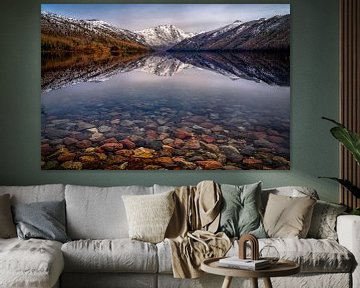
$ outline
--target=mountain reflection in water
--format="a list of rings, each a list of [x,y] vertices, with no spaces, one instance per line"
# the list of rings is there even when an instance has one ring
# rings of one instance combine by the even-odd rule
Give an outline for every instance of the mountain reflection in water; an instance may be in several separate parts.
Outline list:
[[[94,81],[103,81],[119,73],[129,72],[135,69],[151,73],[160,76],[172,76],[180,72],[185,69],[194,68],[206,69],[229,77],[234,80],[241,78],[258,82],[264,82],[270,85],[289,86],[290,82],[290,65],[288,53],[254,52],[247,52],[237,53],[225,52],[221,53],[213,52],[203,52],[193,53],[189,52],[179,53],[136,54],[125,57],[100,58],[92,58],[88,55],[77,55],[67,54],[57,57],[53,55],[42,55],[42,79],[41,86],[43,91],[47,91],[64,87],[81,82]]]
[[[221,169],[225,170],[244,169],[290,169],[290,69],[288,53],[260,53],[256,52],[226,53],[205,52],[197,53],[187,52],[183,53],[141,54],[105,58],[86,55],[43,55],[42,60],[42,169],[96,169],[137,170]]]

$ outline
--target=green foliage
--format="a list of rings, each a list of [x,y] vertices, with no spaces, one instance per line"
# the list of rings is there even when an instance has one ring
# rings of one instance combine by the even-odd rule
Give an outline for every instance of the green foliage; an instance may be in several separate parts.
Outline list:
[[[359,165],[360,165],[360,136],[358,135],[354,132],[349,130],[343,125],[331,119],[325,117],[321,117],[324,119],[332,122],[336,124],[337,126],[330,129],[332,130],[330,130],[333,136],[345,146],[352,154]]]
[[[349,130],[342,124],[330,118],[323,117],[321,118],[338,125],[330,129],[331,134],[349,150],[358,164],[360,165],[360,136],[354,132]],[[341,179],[334,177],[318,177],[321,178],[325,178],[330,179],[336,181],[342,185],[352,193],[356,198],[360,198],[360,188],[356,186],[350,181],[346,179]]]
[[[351,192],[356,198],[360,198],[360,188],[354,185],[351,181],[343,179],[341,179],[334,177],[317,177],[320,178],[324,178],[336,181],[339,183]]]
[[[351,212],[350,214],[355,215],[356,215],[360,216],[360,208],[354,208]]]

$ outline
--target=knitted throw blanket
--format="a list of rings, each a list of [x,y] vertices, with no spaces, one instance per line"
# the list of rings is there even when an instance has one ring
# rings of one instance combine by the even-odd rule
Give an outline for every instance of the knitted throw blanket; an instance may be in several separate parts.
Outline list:
[[[231,242],[224,232],[220,232],[216,233],[219,224],[221,205],[221,191],[219,185],[212,181],[202,181],[196,187],[192,186],[184,186],[176,188],[174,193],[175,201],[175,211],[166,231],[165,236],[170,245],[172,253],[172,264],[173,274],[175,278],[197,278],[201,276],[202,272],[200,269],[201,262],[205,259],[224,256],[231,246]]]

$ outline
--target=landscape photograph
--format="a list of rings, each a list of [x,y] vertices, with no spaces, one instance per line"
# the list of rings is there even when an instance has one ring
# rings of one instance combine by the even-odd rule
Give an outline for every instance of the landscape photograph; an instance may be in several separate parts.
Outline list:
[[[41,170],[290,170],[290,4],[41,4]]]

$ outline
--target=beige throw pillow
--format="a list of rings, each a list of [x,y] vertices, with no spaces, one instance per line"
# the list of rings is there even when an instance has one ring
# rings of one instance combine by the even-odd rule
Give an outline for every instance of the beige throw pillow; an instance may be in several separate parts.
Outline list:
[[[280,238],[294,238],[292,237],[306,238],[309,228],[314,207],[316,200],[310,197],[292,197],[270,194],[269,199],[267,204],[263,221],[264,227],[269,237]]]
[[[0,238],[12,238],[17,236],[16,231],[15,225],[13,221],[11,210],[10,198],[9,194],[5,194],[5,195],[0,196]]]
[[[122,196],[126,212],[129,229],[129,238],[154,243],[161,242],[164,238],[167,227],[174,211],[175,203],[173,196],[174,191],[152,195],[126,195]]]

